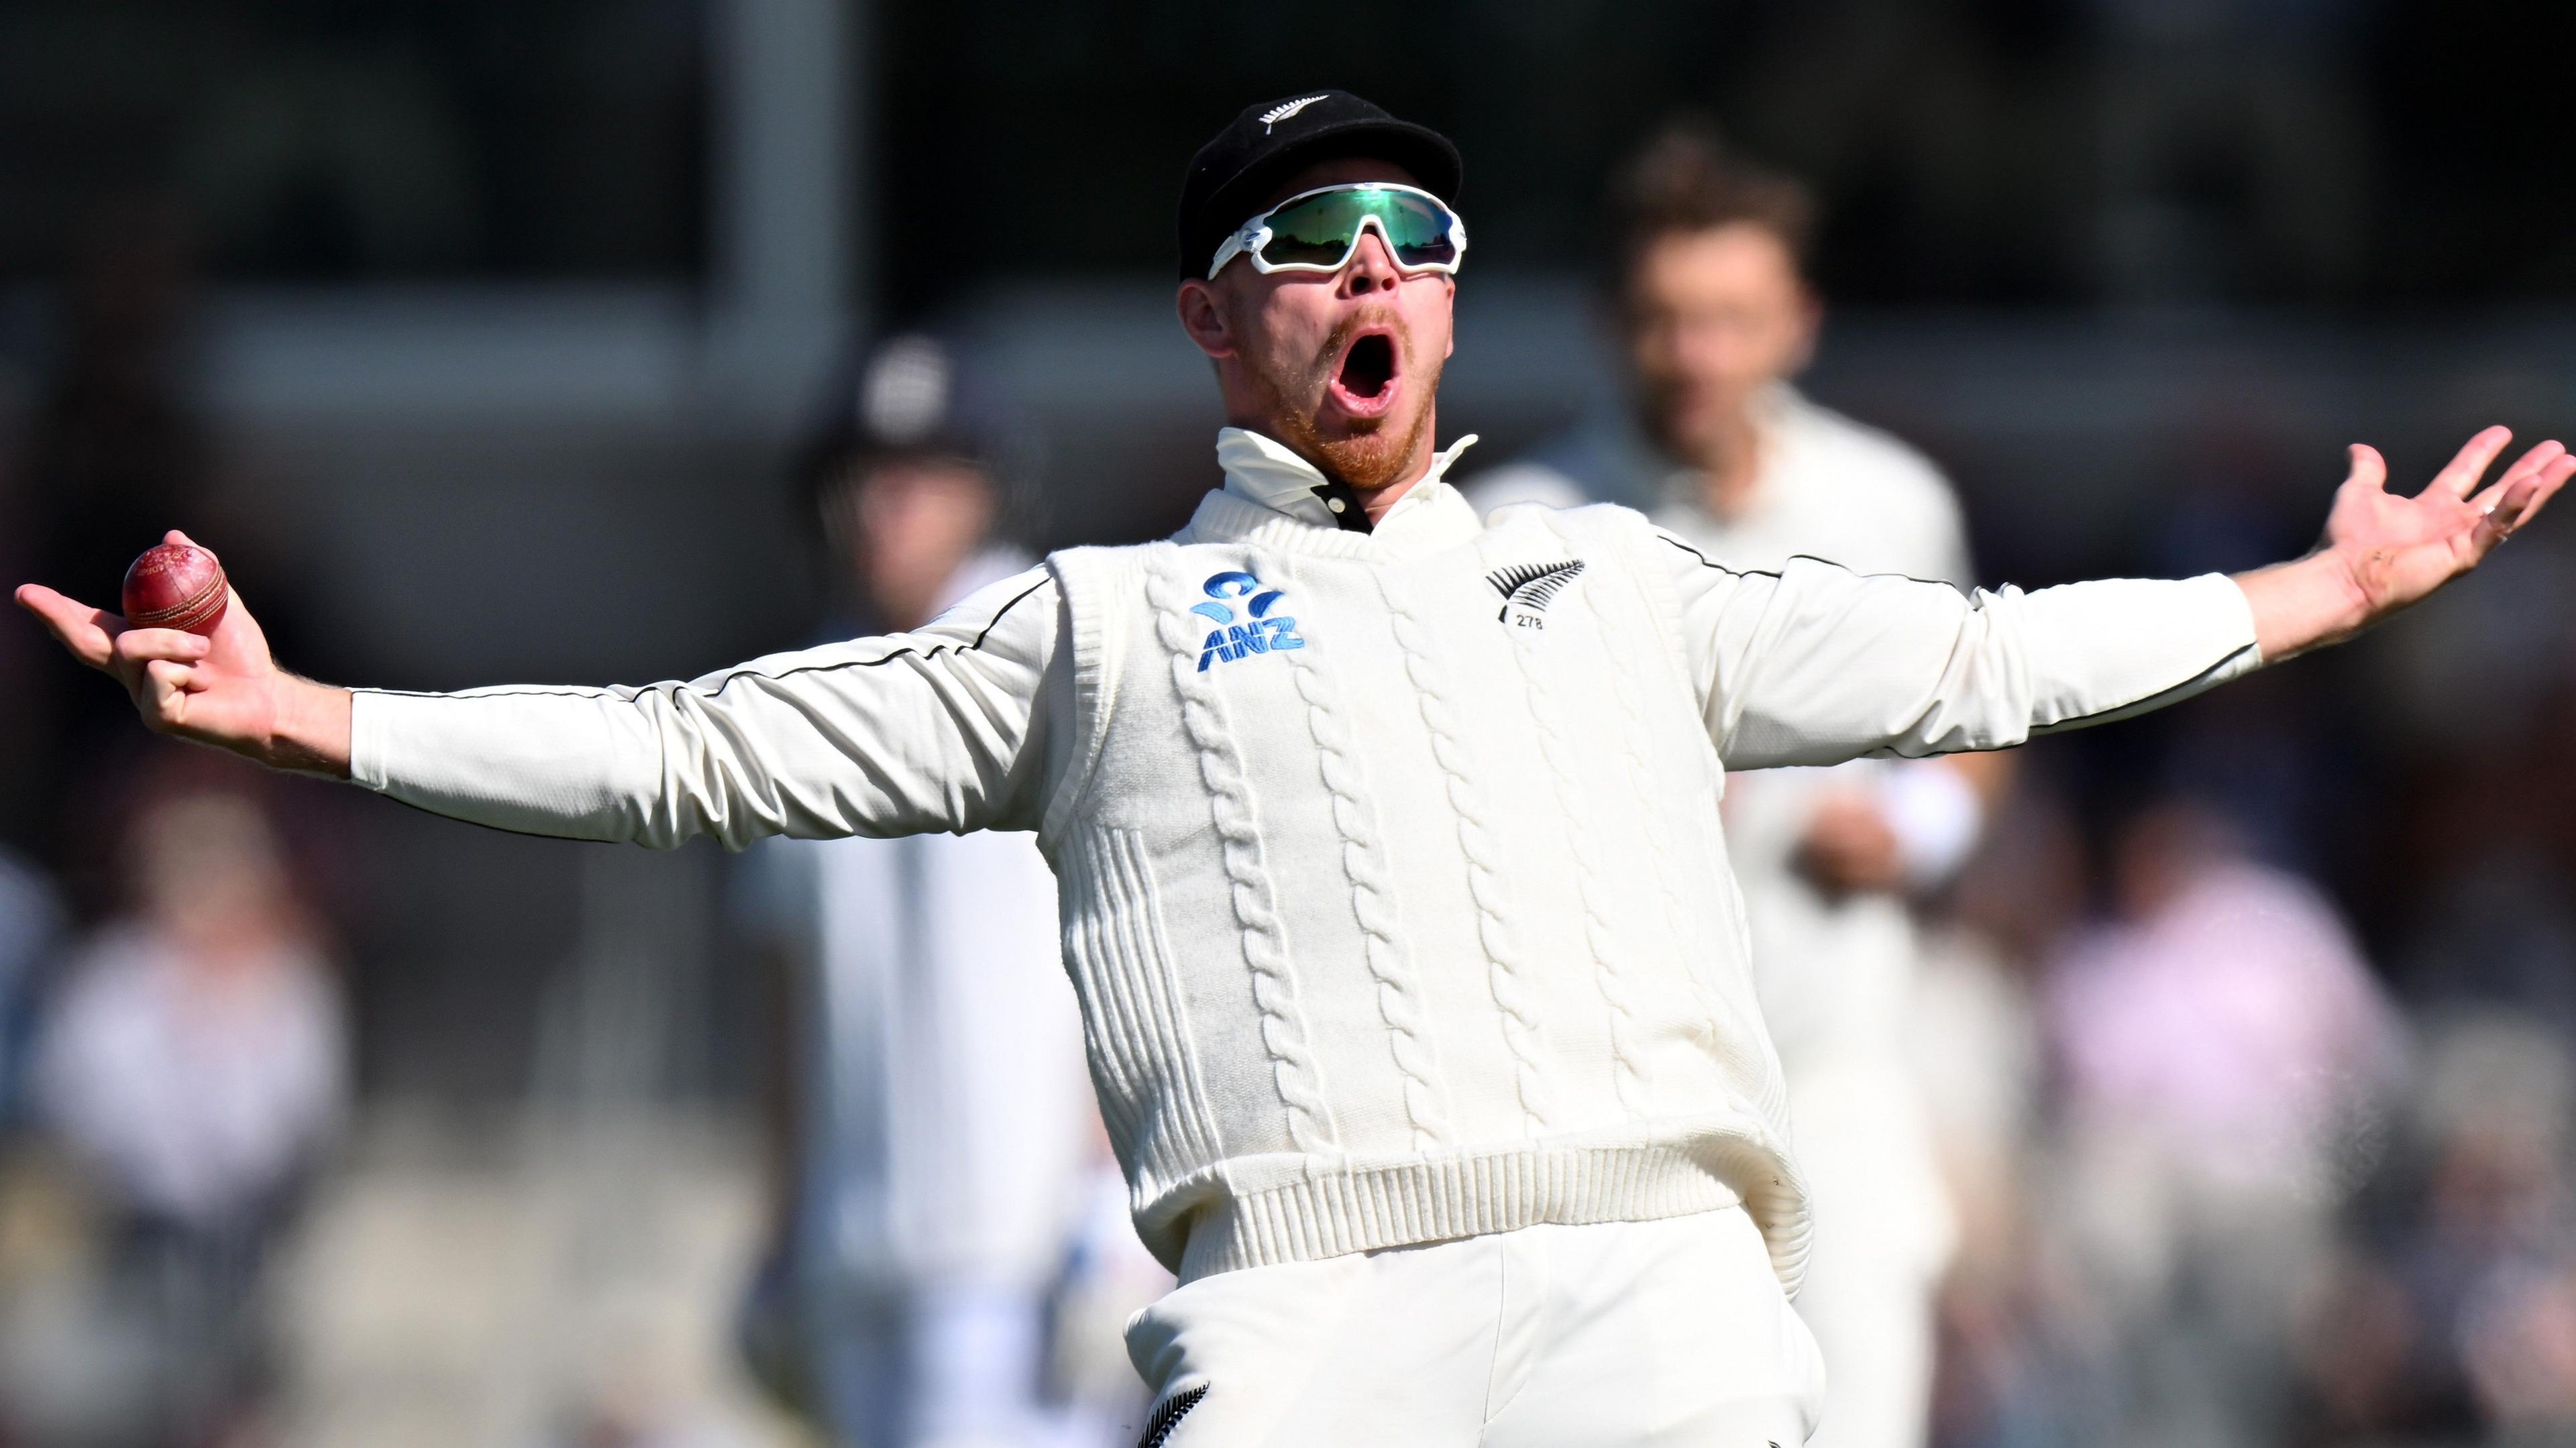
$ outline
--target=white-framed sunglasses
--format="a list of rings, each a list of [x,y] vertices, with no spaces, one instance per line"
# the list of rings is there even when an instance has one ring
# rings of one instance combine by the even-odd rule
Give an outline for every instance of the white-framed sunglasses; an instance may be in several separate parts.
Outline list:
[[[1248,221],[1219,246],[1206,276],[1212,281],[1233,258],[1243,255],[1262,274],[1289,271],[1331,273],[1348,264],[1364,231],[1376,228],[1401,271],[1456,273],[1468,241],[1462,219],[1437,197],[1416,187],[1389,183],[1347,183],[1303,191]]]

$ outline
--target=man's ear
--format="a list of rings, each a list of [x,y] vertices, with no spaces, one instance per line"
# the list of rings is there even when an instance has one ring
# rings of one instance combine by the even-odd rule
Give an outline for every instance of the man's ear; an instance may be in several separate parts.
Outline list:
[[[1195,345],[1212,360],[1232,356],[1236,349],[1224,308],[1208,283],[1194,279],[1181,282],[1176,295],[1176,309],[1180,323]]]

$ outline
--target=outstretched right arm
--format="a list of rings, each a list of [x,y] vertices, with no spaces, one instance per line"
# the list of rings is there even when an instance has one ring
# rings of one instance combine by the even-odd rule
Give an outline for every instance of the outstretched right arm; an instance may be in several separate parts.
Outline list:
[[[446,695],[334,689],[280,671],[238,596],[211,639],[141,628],[33,585],[17,594],[78,657],[124,681],[149,726],[281,767],[342,777],[437,813],[519,832],[670,846],[702,832],[737,847],[766,834],[824,837],[1034,827],[1044,782],[1044,724],[1060,607],[1050,578],[1035,569],[976,594],[919,630],[766,658],[693,681],[640,688],[502,687]]]

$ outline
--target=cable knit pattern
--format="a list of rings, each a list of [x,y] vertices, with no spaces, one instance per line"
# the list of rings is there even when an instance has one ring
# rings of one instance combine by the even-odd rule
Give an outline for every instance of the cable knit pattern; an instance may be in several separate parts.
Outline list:
[[[1378,580],[1392,634],[1399,647],[1456,818],[1458,838],[1467,866],[1470,892],[1478,913],[1478,932],[1488,954],[1490,987],[1501,1016],[1501,1031],[1514,1060],[1519,1099],[1532,1135],[1546,1131],[1551,1123],[1552,1094],[1547,1080],[1536,995],[1525,979],[1526,965],[1520,943],[1505,914],[1506,900],[1499,847],[1482,816],[1484,806],[1472,778],[1468,747],[1462,737],[1429,629],[1405,597],[1403,588],[1381,574]]]
[[[1628,976],[1627,951],[1603,898],[1599,873],[1607,864],[1594,828],[1594,812],[1568,786],[1581,776],[1581,764],[1565,736],[1564,707],[1544,670],[1531,670],[1530,646],[1541,644],[1544,634],[1524,641],[1520,657],[1532,705],[1532,720],[1567,829],[1570,846],[1578,864],[1575,876],[1583,917],[1585,947],[1593,965],[1592,975],[1606,1007],[1613,1058],[1613,1083],[1620,1105],[1631,1112],[1645,1109],[1645,1090],[1640,1062],[1639,1019],[1643,1007],[1635,981]]]
[[[1295,981],[1282,922],[1267,871],[1249,782],[1213,682],[1195,667],[1200,645],[1190,621],[1190,598],[1168,578],[1172,548],[1158,544],[1145,569],[1147,603],[1155,611],[1157,632],[1170,653],[1170,672],[1181,699],[1184,726],[1208,788],[1232,904],[1277,1089],[1287,1111],[1289,1138],[1302,1153],[1331,1151],[1334,1137],[1319,1075],[1298,1010]]]
[[[1311,650],[1290,653],[1296,689],[1305,703],[1320,773],[1331,799],[1332,817],[1344,841],[1340,857],[1350,886],[1354,912],[1363,933],[1365,960],[1377,986],[1376,999],[1403,1082],[1403,1101],[1415,1151],[1430,1151],[1450,1144],[1452,1132],[1420,998],[1418,971],[1407,940],[1367,778],[1331,682],[1313,662]]]
[[[1207,1101],[1204,1074],[1191,1034],[1146,852],[1132,832],[1091,825],[1070,833],[1056,859],[1062,888],[1075,907],[1065,912],[1065,955],[1086,1006],[1103,1123],[1134,1171],[1157,1182],[1175,1179],[1192,1163],[1221,1156],[1221,1138]]]
[[[1761,1225],[1776,1272],[1793,1297],[1804,1276],[1813,1225],[1805,1207],[1806,1189],[1788,1149],[1789,1117],[1786,1083],[1757,1010],[1738,1010],[1710,974],[1707,946],[1694,950],[1683,920],[1681,882],[1675,876],[1673,848],[1647,850],[1665,918],[1707,1020],[1711,1047],[1731,1058],[1732,1073],[1771,1132],[1770,1141],[1740,1148],[1728,1177],[1743,1187],[1746,1204]],[[1641,800],[1651,801],[1657,837],[1671,843],[1674,831],[1707,829],[1722,860],[1722,829],[1711,814],[1704,822],[1676,818],[1673,790],[1662,786],[1631,731],[1621,735]],[[1609,660],[1613,696],[1621,717],[1640,718],[1648,686],[1638,675],[1634,656],[1608,637],[1598,612],[1588,615],[1600,654]],[[1741,903],[1731,874],[1692,883],[1691,888],[1720,891],[1731,902],[1730,919],[1741,928]],[[1651,618],[1661,612],[1644,574],[1626,573],[1633,595]],[[1548,518],[1549,529],[1570,543],[1576,542],[1560,514]]]
[[[780,656],[676,689],[509,687],[461,696],[358,695],[352,710],[352,778],[410,803],[507,828],[669,846],[688,834],[880,835],[1034,826],[1057,869],[1066,946],[1107,1120],[1128,1172],[1138,1241],[1184,1277],[1552,1224],[1636,1221],[1744,1206],[1762,1228],[1783,1285],[1795,1290],[1809,1232],[1716,811],[1720,757],[1755,766],[1991,744],[2181,696],[2240,673],[2258,658],[2243,592],[2221,575],[2183,584],[2117,582],[1977,598],[1801,561],[1773,576],[1719,570],[1624,510],[1506,511],[1487,527],[1452,488],[1428,475],[1363,533],[1311,517],[1317,472],[1275,441],[1229,433],[1229,479],[1170,543],[1069,551],[913,633]],[[1583,582],[1520,605],[1545,617],[1548,647],[1534,650],[1496,610],[1496,585],[1576,576]],[[1634,990],[1615,1040],[1596,953]],[[1582,765],[1565,789],[1549,788],[1550,756]]]
[[[1687,977],[1707,1019],[1710,1040],[1740,1055],[1746,1041],[1768,1040],[1758,1021],[1748,1021],[1725,997],[1706,972],[1707,948],[1694,949],[1681,909],[1683,883],[1674,875],[1672,849],[1647,850],[1667,930],[1689,964]],[[1674,831],[1697,828],[1692,822],[1675,818],[1673,791],[1641,753],[1636,731],[1619,733],[1638,799],[1656,814],[1655,837],[1671,842]],[[1646,688],[1629,649],[1614,647],[1596,615],[1589,618],[1597,650],[1607,660],[1618,714],[1629,719],[1643,716]],[[1785,1092],[1771,1068],[1759,1106],[1766,1119],[1776,1124],[1785,1122]],[[1692,890],[1732,891],[1732,880],[1722,878],[1692,883]],[[1550,517],[1549,529],[1573,544],[1560,518]],[[1650,609],[1651,601],[1632,580],[1629,586]],[[1594,587],[1609,587],[1606,581],[1596,580]]]

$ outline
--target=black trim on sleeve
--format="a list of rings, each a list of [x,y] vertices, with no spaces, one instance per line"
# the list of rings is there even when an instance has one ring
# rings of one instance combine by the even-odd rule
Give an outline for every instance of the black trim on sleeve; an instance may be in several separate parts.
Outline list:
[[[967,647],[971,650],[980,650],[989,634],[1016,605],[1053,580],[1051,575],[1042,577],[1004,604]]]
[[[1208,1385],[1200,1384],[1170,1398],[1157,1406],[1148,1420],[1136,1448],[1164,1448],[1178,1427],[1181,1420],[1207,1396]]]
[[[1778,570],[1740,569],[1719,563],[1707,557],[1704,553],[1669,533],[1655,528],[1654,533],[1657,538],[1695,558],[1705,567],[1737,576],[1763,576],[1777,578],[1782,576]]]
[[[1947,580],[1929,579],[1896,572],[1862,572],[1838,561],[1811,554],[1796,553],[1789,556],[1792,561],[1805,560],[1840,569],[1857,577],[1869,578],[1873,577],[1896,578],[1915,583],[1941,587],[1956,593],[1968,592],[1962,586]],[[1711,560],[1702,552],[1666,531],[1658,529],[1654,531],[1658,538],[1696,558],[1703,566],[1738,576],[1783,577],[1782,570],[1736,568]]]
[[[2233,649],[2209,666],[2178,683],[2128,702],[2033,728],[2027,737],[2038,738],[2153,711],[2166,706],[2157,702],[2187,691],[2194,691],[2189,697],[2214,686],[2203,684],[2208,677],[2226,667],[2249,649],[2259,649],[2259,644],[2246,644]]]
[[[729,673],[712,689],[697,689],[687,681],[651,686],[638,692],[696,692],[715,698],[739,678],[781,679],[809,673],[877,667],[908,656],[929,660],[945,652],[981,651],[991,632],[1013,608],[1053,580],[1044,576],[1004,604],[969,643],[961,645],[941,643],[924,650],[906,644],[875,658],[811,664],[769,673],[743,667]],[[368,687],[352,691],[413,698],[558,696],[593,698],[604,697],[599,689],[561,686],[502,686],[462,691],[415,691]]]

